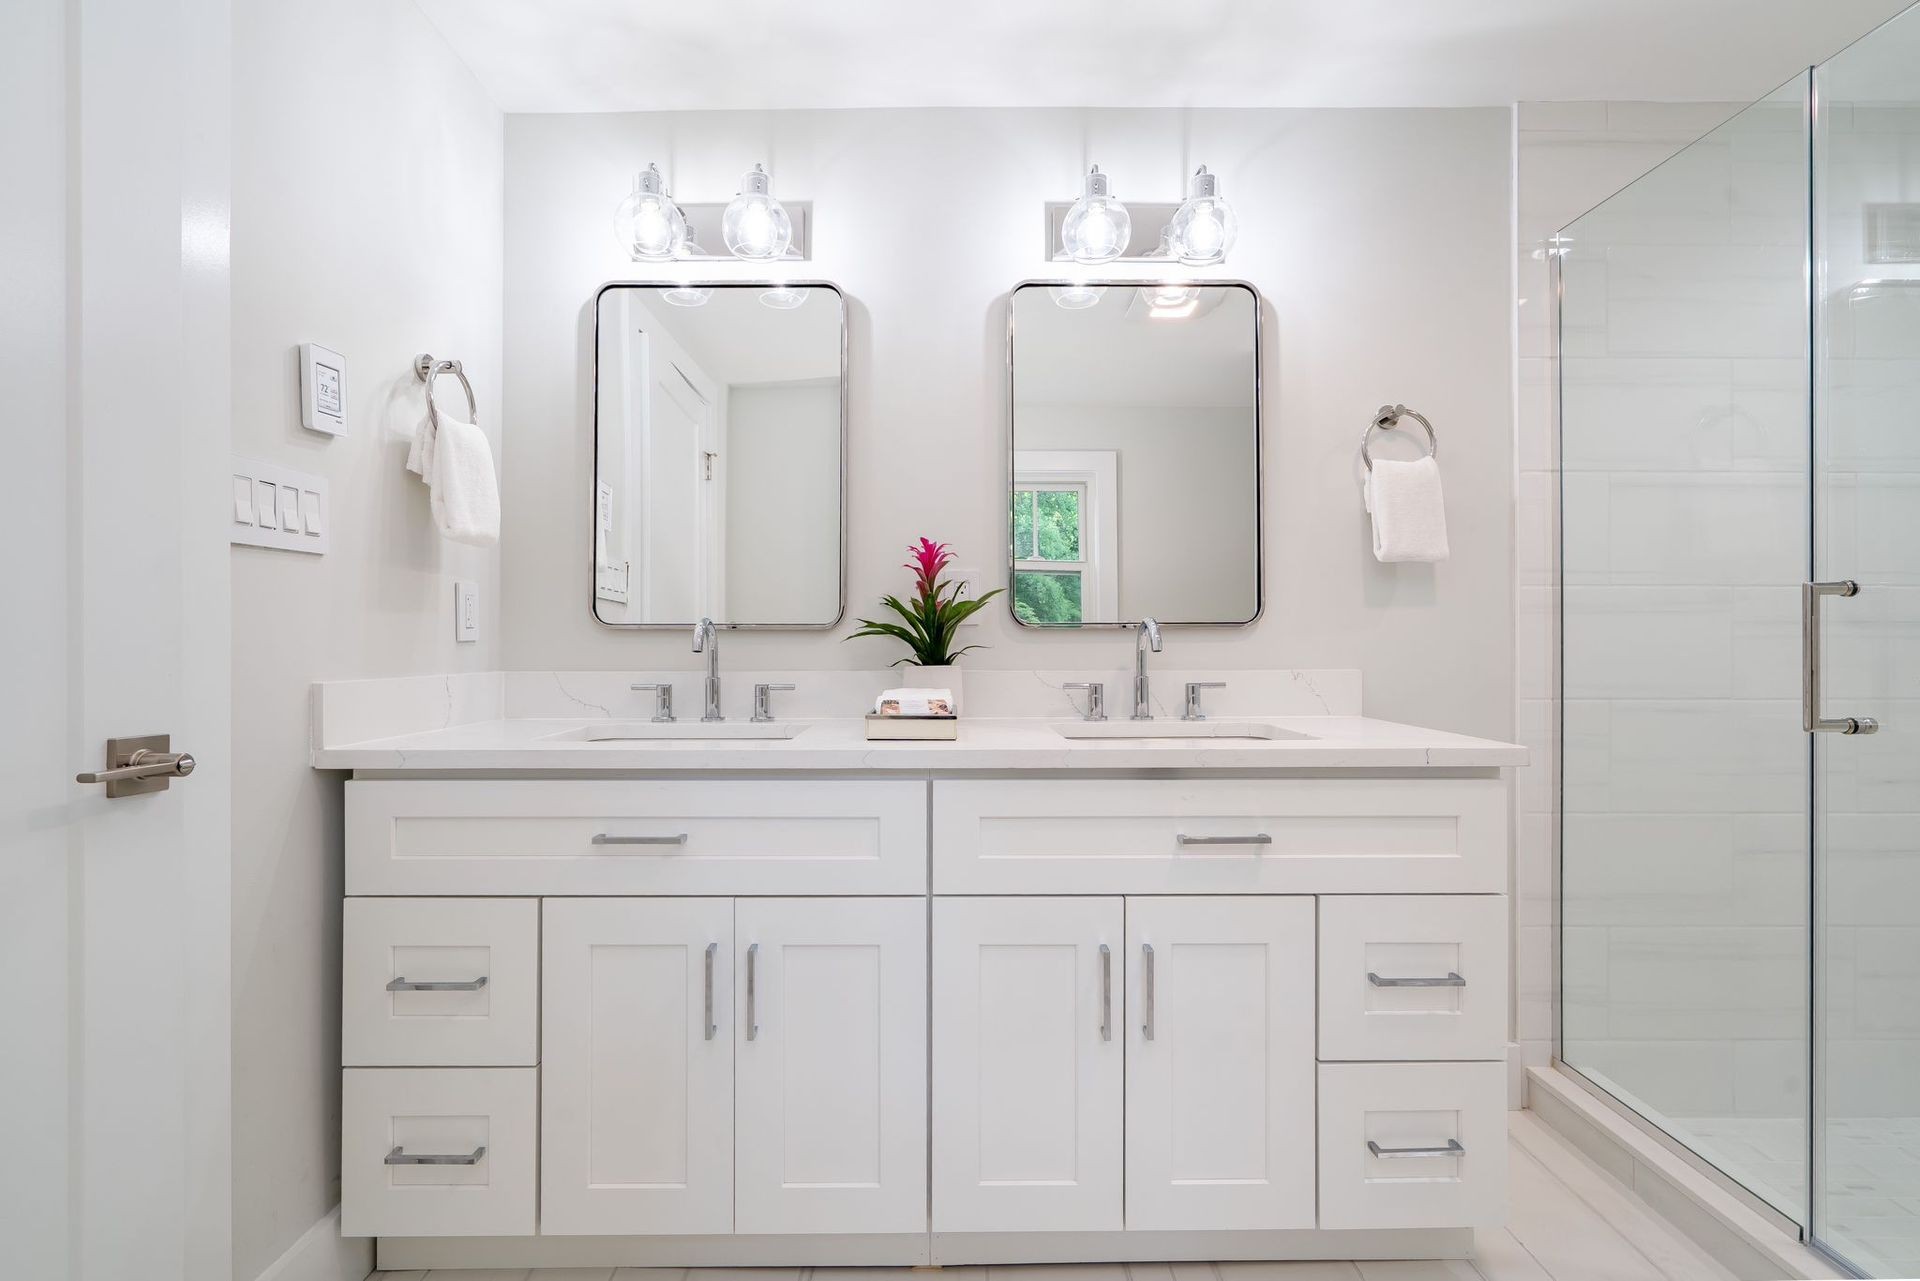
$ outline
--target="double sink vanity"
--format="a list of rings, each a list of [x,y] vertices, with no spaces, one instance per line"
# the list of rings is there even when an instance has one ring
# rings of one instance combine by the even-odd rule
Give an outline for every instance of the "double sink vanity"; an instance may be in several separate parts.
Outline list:
[[[594,298],[593,618],[655,656],[691,644],[706,670],[486,673],[330,683],[314,688],[314,763],[344,782],[342,1232],[378,1238],[381,1268],[891,1264],[1193,1259],[1465,1257],[1474,1227],[1502,1219],[1506,1170],[1509,781],[1523,748],[1364,718],[1357,671],[1175,670],[1158,627],[1247,627],[1262,613],[1258,300],[1246,285],[1026,285],[1009,299],[1010,446],[1004,583],[1012,616],[990,667],[967,659],[957,740],[869,742],[862,717],[900,670],[839,671],[812,640],[809,670],[721,673],[718,642],[733,627],[834,631],[846,614],[846,312],[836,289],[814,282],[756,302],[766,285],[608,286]],[[1132,670],[1003,670],[1018,645],[1030,656],[1099,628],[1136,628]]]

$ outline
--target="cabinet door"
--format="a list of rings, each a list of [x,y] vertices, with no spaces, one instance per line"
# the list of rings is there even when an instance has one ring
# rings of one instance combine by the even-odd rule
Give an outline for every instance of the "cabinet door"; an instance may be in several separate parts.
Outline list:
[[[943,898],[935,901],[933,921],[934,1062],[933,1067],[934,1229],[941,1232],[1102,1231],[1123,1228],[1123,987],[1124,901],[1117,897],[1076,898]]]
[[[1127,898],[1128,986],[1126,1109],[1126,1228],[1131,1229],[1278,1229],[1313,1227],[1315,1200],[1315,935],[1313,899],[1305,897]]]
[[[733,1231],[733,1156],[732,903],[726,898],[550,899],[544,902],[544,1055],[542,1079],[542,1232],[546,1234],[723,1234]]]
[[[926,1230],[926,899],[741,899],[736,901],[736,1060],[735,1225],[739,1233],[920,1233]]]

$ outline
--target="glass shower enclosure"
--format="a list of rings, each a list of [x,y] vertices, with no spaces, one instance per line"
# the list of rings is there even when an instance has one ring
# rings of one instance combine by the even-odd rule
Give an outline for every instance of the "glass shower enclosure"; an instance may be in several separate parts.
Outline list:
[[[1556,241],[1560,434],[1560,689],[1559,1060],[1864,1276],[1920,1276],[1920,10],[1910,11],[1756,103],[1565,228]]]

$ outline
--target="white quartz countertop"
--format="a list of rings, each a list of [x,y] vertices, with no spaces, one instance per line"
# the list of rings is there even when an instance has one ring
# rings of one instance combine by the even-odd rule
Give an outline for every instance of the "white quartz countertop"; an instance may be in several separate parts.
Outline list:
[[[522,771],[600,773],[728,771],[955,772],[986,771],[1288,770],[1510,767],[1527,764],[1528,751],[1521,746],[1362,717],[1301,715],[1220,718],[1290,731],[1298,738],[1070,739],[1059,731],[1077,724],[1064,719],[962,718],[955,741],[871,742],[865,738],[864,721],[854,718],[791,721],[800,730],[790,738],[712,740],[678,739],[587,741],[577,735],[609,726],[607,719],[483,719],[410,734],[314,748],[315,768],[370,771]]]

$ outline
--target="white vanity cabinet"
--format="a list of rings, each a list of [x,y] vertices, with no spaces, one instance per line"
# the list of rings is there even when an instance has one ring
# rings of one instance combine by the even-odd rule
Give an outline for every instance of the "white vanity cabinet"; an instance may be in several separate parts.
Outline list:
[[[347,785],[343,1230],[379,1236],[386,1267],[991,1263],[1024,1261],[1449,1255],[1503,1214],[1506,998],[1505,784],[1492,770],[1403,770],[1371,773],[963,775],[857,772],[747,776],[357,778]]]

